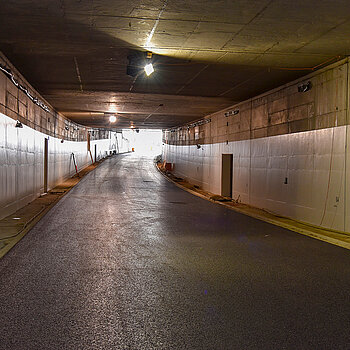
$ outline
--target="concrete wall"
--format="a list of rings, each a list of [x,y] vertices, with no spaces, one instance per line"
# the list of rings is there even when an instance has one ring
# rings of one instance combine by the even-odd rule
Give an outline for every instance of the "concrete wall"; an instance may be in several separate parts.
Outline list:
[[[79,170],[91,163],[91,158],[87,148],[87,137],[89,133],[93,160],[98,159],[115,150],[120,153],[130,151],[129,140],[120,133],[114,133],[107,130],[91,129],[74,123],[55,111],[25,79],[0,51],[0,64],[6,71],[0,70],[0,219],[4,218],[22,207],[42,194],[44,190],[44,139],[48,138],[48,189],[52,188],[75,173],[75,167],[73,162],[72,153],[74,153],[77,164]],[[24,88],[30,96],[35,97],[43,103],[48,108],[43,108],[27,95]],[[23,128],[16,128],[16,119],[23,123]],[[95,144],[97,147],[95,156]]]
[[[75,170],[72,155],[74,153],[79,170],[92,163],[87,148],[87,141],[78,142],[65,140],[62,144],[61,139],[48,136],[25,125],[21,128],[15,128],[16,121],[0,113],[0,219],[9,215],[30,202],[43,193],[44,179],[44,139],[48,138],[48,148],[49,152],[48,163],[48,187],[50,189],[74,174]],[[129,146],[127,142],[121,140],[121,134],[110,133],[111,135],[110,139],[95,140],[91,141],[91,149],[93,158],[95,158],[95,143],[97,146],[97,159],[106,156],[109,151],[116,149],[116,137],[119,137],[119,152],[129,151]]]
[[[45,110],[31,100],[26,93],[25,93],[14,84],[13,80],[0,69],[0,112],[14,119],[19,121],[35,130],[39,131],[47,135],[73,141],[83,141],[87,139],[88,131],[92,140],[108,138],[108,130],[88,128],[73,122],[54,110],[50,105],[29,83],[0,51],[0,65],[11,71],[16,82],[26,88],[30,95],[36,98],[48,107],[49,111]]]
[[[184,126],[164,133],[163,158],[175,164],[175,174],[213,193],[221,194],[221,163],[222,153],[233,153],[233,197],[239,201],[283,215],[324,227],[350,232],[350,201],[349,168],[350,160],[347,146],[349,142],[348,109],[349,98],[348,79],[348,61],[343,61],[299,80],[222,111],[206,117],[207,124]],[[298,86],[309,81],[313,86],[309,92],[298,92]],[[235,114],[224,114],[231,111],[240,111]]]

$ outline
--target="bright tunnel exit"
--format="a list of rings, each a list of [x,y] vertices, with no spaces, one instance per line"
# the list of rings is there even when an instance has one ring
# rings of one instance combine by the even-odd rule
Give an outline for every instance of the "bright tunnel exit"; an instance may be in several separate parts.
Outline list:
[[[123,130],[123,132],[130,141],[130,148],[133,149],[136,154],[143,155],[155,156],[161,154],[162,142],[162,130],[156,129],[129,129],[127,130]]]

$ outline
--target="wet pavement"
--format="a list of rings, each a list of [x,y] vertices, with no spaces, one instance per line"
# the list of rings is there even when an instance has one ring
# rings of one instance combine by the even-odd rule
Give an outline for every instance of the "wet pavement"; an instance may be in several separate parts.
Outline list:
[[[133,350],[174,349],[350,349],[350,251],[257,220],[187,193],[170,183],[156,171],[151,159],[131,154],[110,158],[94,171],[90,173],[53,208],[0,262],[0,349],[128,349]]]

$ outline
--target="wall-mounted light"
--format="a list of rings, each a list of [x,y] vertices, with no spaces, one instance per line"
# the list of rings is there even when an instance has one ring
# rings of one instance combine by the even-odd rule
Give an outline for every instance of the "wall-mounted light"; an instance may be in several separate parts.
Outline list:
[[[23,126],[21,122],[17,120],[16,123],[15,127],[18,128],[23,128]]]
[[[229,117],[231,115],[237,115],[239,113],[239,109],[236,109],[236,110],[225,112],[225,117]]]
[[[60,139],[62,140],[59,142],[64,143],[64,139]]]
[[[312,87],[312,85],[311,81],[306,82],[308,83],[303,83],[298,86],[298,92],[305,92],[309,91]]]
[[[199,149],[201,148],[201,145],[199,144],[196,145],[198,150]]]
[[[109,121],[112,123],[115,123],[117,119],[116,116],[113,115],[109,117]]]

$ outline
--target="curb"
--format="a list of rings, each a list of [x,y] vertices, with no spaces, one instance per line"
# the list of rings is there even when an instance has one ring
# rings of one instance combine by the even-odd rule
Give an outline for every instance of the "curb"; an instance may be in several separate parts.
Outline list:
[[[183,190],[191,194],[211,202],[217,204],[224,206],[241,214],[243,214],[262,221],[275,225],[306,236],[326,242],[330,244],[338,246],[350,250],[350,242],[346,242],[340,239],[335,238],[324,235],[320,233],[314,232],[310,229],[299,227],[295,225],[282,222],[278,220],[276,215],[269,213],[271,215],[275,216],[276,219],[265,217],[265,216],[252,213],[246,210],[235,207],[228,205],[223,202],[215,201],[202,194],[190,189],[185,187],[173,180],[159,169],[155,162],[155,166],[158,172],[167,180]],[[285,217],[283,218],[293,221],[298,224],[308,226],[307,224]],[[327,232],[328,231],[319,227],[314,228],[318,230],[323,230]],[[336,234],[336,232],[330,230],[329,232]]]
[[[27,233],[55,206],[59,201],[77,185],[78,185],[83,178],[90,173],[100,166],[101,163],[108,158],[103,158],[102,161],[96,162],[96,166],[92,169],[84,174],[79,179],[75,184],[63,192],[60,196],[41,211],[32,217],[26,226],[11,238],[5,238],[0,241],[0,259],[4,257]],[[88,166],[80,170],[81,173],[83,171],[91,165]],[[9,239],[9,243],[6,244],[2,241],[5,241]],[[75,175],[69,178],[70,179],[76,176]],[[59,183],[56,187],[60,185]],[[51,192],[54,188],[50,190]]]

